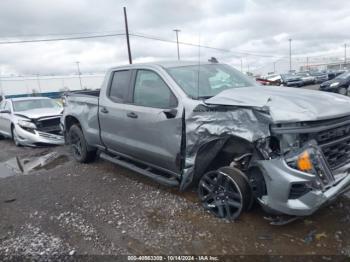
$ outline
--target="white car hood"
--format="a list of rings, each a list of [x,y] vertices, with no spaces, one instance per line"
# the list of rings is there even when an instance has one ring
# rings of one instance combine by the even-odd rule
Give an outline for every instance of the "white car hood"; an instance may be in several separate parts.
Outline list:
[[[45,117],[58,116],[62,115],[62,108],[42,108],[38,109],[35,109],[17,112],[14,112],[15,115],[21,117],[32,119],[36,119]]]

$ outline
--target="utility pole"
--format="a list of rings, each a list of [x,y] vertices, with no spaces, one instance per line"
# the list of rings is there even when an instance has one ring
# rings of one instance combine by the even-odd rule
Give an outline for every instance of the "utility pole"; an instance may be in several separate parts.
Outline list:
[[[276,70],[276,62],[273,62],[273,71],[275,74]]]
[[[241,59],[241,70],[240,70],[242,74],[243,72],[243,59],[241,57],[240,61]]]
[[[347,53],[346,55],[347,49],[347,45],[345,42],[344,47],[344,69],[346,67],[347,61]]]
[[[176,29],[172,30],[176,33],[177,48],[177,52],[178,60],[180,60],[179,45],[178,33],[182,30]]]
[[[290,38],[288,39],[289,43],[289,70],[291,73],[292,69],[292,60],[291,62],[292,57],[291,46],[292,39]]]
[[[309,57],[306,57],[306,67],[308,71],[309,69]]]
[[[2,70],[2,66],[0,66],[0,102],[1,100],[1,96],[3,96],[4,95],[3,91],[2,80],[2,72],[3,74]]]
[[[124,13],[125,26],[126,36],[127,44],[128,52],[129,64],[132,64],[132,60],[130,46],[129,34],[128,23],[126,9],[126,7],[123,7]]]
[[[40,81],[39,76],[39,74],[36,74],[36,76],[38,87],[40,93],[42,93]]]
[[[80,84],[81,89],[83,89],[81,77],[80,65],[79,67],[80,62],[78,61],[76,61],[76,62],[78,73]]]

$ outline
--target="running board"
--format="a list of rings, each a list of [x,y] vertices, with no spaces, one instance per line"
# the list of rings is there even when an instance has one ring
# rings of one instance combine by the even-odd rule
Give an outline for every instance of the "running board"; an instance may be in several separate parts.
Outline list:
[[[167,178],[151,172],[149,168],[145,169],[139,167],[131,163],[122,160],[117,158],[118,157],[113,157],[103,152],[100,154],[100,158],[121,166],[141,174],[154,180],[161,184],[168,186],[179,186],[179,182],[175,177]]]

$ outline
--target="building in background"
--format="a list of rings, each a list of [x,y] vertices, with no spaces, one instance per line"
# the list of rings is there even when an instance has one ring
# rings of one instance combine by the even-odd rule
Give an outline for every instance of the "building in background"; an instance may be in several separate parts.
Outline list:
[[[13,97],[33,95],[42,95],[54,98],[58,96],[63,92],[68,91],[74,91],[78,90],[87,89],[92,90],[99,89],[102,83],[104,78],[104,74],[91,74],[89,75],[80,75],[81,79],[81,83],[78,75],[52,76],[2,76],[0,79],[0,94],[9,97]]]

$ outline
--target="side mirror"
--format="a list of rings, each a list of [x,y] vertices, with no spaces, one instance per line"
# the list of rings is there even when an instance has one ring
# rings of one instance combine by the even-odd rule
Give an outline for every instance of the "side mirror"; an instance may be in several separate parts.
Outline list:
[[[11,113],[10,110],[4,109],[6,110],[0,110],[0,113],[5,114],[10,114]]]

